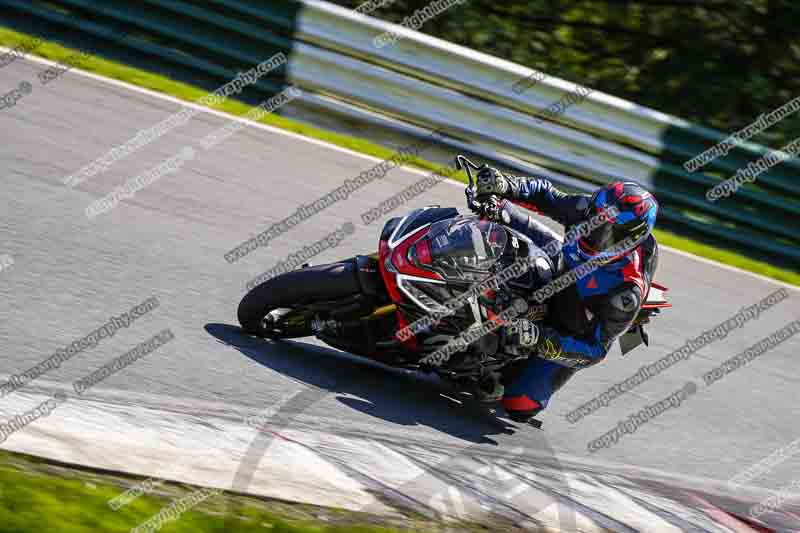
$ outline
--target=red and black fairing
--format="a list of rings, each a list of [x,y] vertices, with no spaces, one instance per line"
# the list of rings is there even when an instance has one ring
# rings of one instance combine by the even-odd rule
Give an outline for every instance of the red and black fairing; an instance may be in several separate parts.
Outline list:
[[[420,352],[433,350],[445,337],[458,335],[477,322],[494,321],[497,310],[505,308],[517,289],[526,293],[540,283],[539,268],[527,271],[517,278],[509,281],[499,304],[495,292],[488,289],[477,299],[463,300],[463,305],[451,310],[447,306],[447,302],[462,295],[473,285],[486,280],[489,276],[523,257],[530,258],[530,254],[540,250],[525,236],[501,224],[472,215],[461,216],[453,209],[427,208],[414,211],[403,219],[395,219],[388,222],[381,236],[378,261],[383,282],[389,297],[395,305],[398,330],[404,330],[408,325],[431,315],[439,315],[434,326],[424,328],[425,333],[407,334],[398,336],[405,349]]]
[[[398,274],[437,281],[444,283],[443,277],[434,271],[421,268],[409,259],[409,250],[426,236],[432,223],[458,216],[458,211],[454,208],[445,208],[431,207],[416,210],[403,218],[394,218],[389,220],[382,230],[379,246],[379,266],[381,275],[392,302],[397,306],[397,321],[398,330],[408,326],[409,322],[402,308],[409,303],[409,296],[400,289]],[[430,247],[423,243],[414,250],[420,263],[430,263]],[[417,351],[417,337],[413,335],[402,342],[405,348],[413,351]]]
[[[672,304],[667,301],[665,294],[669,289],[666,287],[655,282],[652,282],[649,288],[645,301],[644,301],[631,329],[635,329],[638,326],[649,323],[652,318],[661,312],[661,309],[671,308]]]

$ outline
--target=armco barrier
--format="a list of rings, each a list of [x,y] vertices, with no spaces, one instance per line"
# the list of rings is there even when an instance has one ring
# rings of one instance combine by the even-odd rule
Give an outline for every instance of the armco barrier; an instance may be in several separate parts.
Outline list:
[[[800,260],[800,163],[791,160],[758,177],[758,187],[746,187],[728,199],[714,203],[706,202],[705,191],[722,180],[707,173],[718,172],[725,178],[763,153],[764,148],[745,143],[705,168],[707,172],[686,173],[682,163],[723,139],[725,135],[596,91],[558,117],[548,117],[542,112],[576,85],[550,76],[520,94],[512,90],[515,83],[533,73],[530,69],[383,22],[325,2],[273,0],[259,4],[237,0],[103,0],[0,0],[5,9],[0,21],[32,20],[53,32],[60,30],[83,34],[101,49],[108,40],[108,26],[127,28],[132,36],[121,43],[137,63],[168,74],[178,70],[187,76],[223,82],[280,50],[290,58],[287,67],[277,76],[263,79],[250,90],[265,97],[292,83],[323,105],[321,96],[373,110],[411,125],[445,132],[452,141],[468,142],[588,183],[602,183],[618,177],[636,180],[653,189],[663,206],[662,219],[713,241],[748,247],[784,262]],[[394,45],[374,48],[373,38],[389,30],[399,31],[405,37]]]

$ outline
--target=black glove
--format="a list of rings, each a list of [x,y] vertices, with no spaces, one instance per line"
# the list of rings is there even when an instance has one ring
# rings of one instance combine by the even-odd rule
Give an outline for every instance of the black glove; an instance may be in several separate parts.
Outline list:
[[[494,195],[483,198],[481,202],[477,198],[475,191],[470,188],[466,188],[465,192],[467,199],[468,208],[475,213],[491,221],[498,222],[502,222],[501,204],[501,200]]]
[[[476,191],[478,199],[482,199],[491,195],[496,195],[502,197],[511,190],[511,185],[508,179],[504,177],[500,171],[492,167],[485,166],[480,169],[477,174],[477,182]]]
[[[491,196],[481,204],[480,213],[482,215],[487,219],[494,222],[503,222],[502,217],[501,203],[502,201],[495,196]]]

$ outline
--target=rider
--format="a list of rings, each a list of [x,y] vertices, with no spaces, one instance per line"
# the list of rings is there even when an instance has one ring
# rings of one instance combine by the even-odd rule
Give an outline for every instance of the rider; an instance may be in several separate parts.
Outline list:
[[[541,248],[559,238],[553,231],[530,216],[532,211],[547,216],[564,225],[567,231],[601,213],[608,212],[617,214],[578,239],[558,246],[561,251],[553,258],[557,275],[569,271],[592,259],[601,266],[550,297],[548,318],[544,321],[519,318],[507,331],[513,348],[535,352],[537,357],[527,359],[504,381],[503,404],[508,416],[516,421],[526,421],[547,406],[550,398],[576,371],[601,361],[619,336],[626,332],[636,318],[649,290],[657,264],[658,250],[652,233],[659,205],[650,193],[636,183],[615,181],[596,191],[593,195],[567,194],[556,189],[548,179],[504,175],[495,168],[483,167],[477,174],[477,199],[483,201],[493,195],[502,200],[486,211],[487,216],[527,235]]]

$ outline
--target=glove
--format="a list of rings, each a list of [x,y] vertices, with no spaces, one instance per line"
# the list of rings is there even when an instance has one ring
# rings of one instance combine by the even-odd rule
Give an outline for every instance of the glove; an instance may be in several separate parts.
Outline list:
[[[496,195],[501,197],[511,190],[511,185],[508,179],[504,177],[500,171],[492,167],[485,166],[480,169],[477,174],[477,198],[481,199],[491,195]]]
[[[538,343],[540,335],[540,328],[536,323],[530,320],[517,318],[512,320],[507,327],[505,344],[508,346],[514,346],[527,351],[532,351]]]
[[[501,201],[495,196],[490,196],[485,202],[481,204],[480,213],[487,219],[494,222],[503,222],[502,218]]]
[[[467,205],[470,210],[493,222],[503,222],[502,218],[501,201],[496,196],[492,195],[482,201],[477,200],[477,194],[470,188],[466,188],[465,192],[467,200]]]

